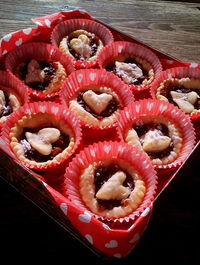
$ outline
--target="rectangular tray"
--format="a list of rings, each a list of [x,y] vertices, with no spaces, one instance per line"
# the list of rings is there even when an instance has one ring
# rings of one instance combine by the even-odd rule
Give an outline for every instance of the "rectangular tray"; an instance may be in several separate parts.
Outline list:
[[[0,139],[0,172],[4,172],[0,175],[7,181],[58,223],[68,232],[92,251],[99,256],[107,258],[121,258],[127,256],[138,243],[141,238],[143,233],[147,227],[152,213],[153,205],[142,213],[135,221],[131,223],[116,229],[112,229],[100,222],[94,221],[92,217],[86,213],[81,212],[76,206],[70,204],[68,200],[59,191],[59,183],[52,181],[47,182],[43,174],[39,175],[32,171],[25,168],[16,161],[13,156]],[[168,55],[162,53],[134,38],[107,25],[101,21],[94,18],[88,13],[77,10],[66,12],[65,11],[32,20],[36,23],[36,27],[20,30],[14,33],[4,36],[1,42],[1,60],[4,61],[4,55],[9,51],[15,48],[19,42],[40,41],[49,42],[48,37],[52,29],[60,20],[64,20],[75,17],[81,17],[95,20],[103,24],[110,29],[114,36],[115,40],[123,40],[141,44],[153,50],[157,55],[163,64],[165,69],[177,66],[185,66],[192,67],[190,63],[180,61]],[[178,180],[185,168],[188,167],[199,153],[200,145],[198,141],[193,151],[179,169],[172,173],[166,174],[159,180],[158,187],[154,203],[160,200],[160,196],[166,196],[167,192],[173,187],[174,182]],[[105,236],[108,243],[113,243],[111,247],[105,248],[106,244],[102,245],[94,240],[92,234],[95,230],[97,236]],[[197,124],[196,130],[198,130],[199,124]],[[121,244],[124,248],[120,247]],[[114,243],[113,239],[116,239]]]

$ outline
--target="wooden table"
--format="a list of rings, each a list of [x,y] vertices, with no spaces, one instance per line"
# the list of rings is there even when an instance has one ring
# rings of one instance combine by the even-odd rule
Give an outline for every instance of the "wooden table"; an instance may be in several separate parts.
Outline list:
[[[92,13],[95,17],[112,26],[141,40],[145,43],[165,53],[169,54],[182,60],[200,63],[200,3],[194,3],[163,1],[139,1],[117,0],[109,1],[103,0],[87,1],[75,0],[69,1],[65,0],[49,1],[41,0],[23,1],[25,0],[6,1],[0,0],[0,38],[4,35],[22,28],[26,28],[33,25],[31,18],[53,13],[62,10],[83,9]],[[70,265],[68,259],[74,258],[74,262],[84,261],[88,263],[103,264],[100,260],[87,251],[82,245],[71,237],[66,235],[60,227],[40,210],[1,180],[0,185],[0,237],[3,244],[0,251],[1,260],[6,259],[5,265],[10,263],[6,261],[25,262],[29,258],[32,262],[36,261],[48,263],[55,260],[58,264],[63,261]],[[199,228],[199,221],[197,217],[199,213],[199,179],[195,169],[199,168],[197,160],[193,164],[193,170],[188,169],[170,194],[168,198],[163,200],[156,208],[149,227],[137,248],[124,260],[123,264],[157,264],[168,262],[180,264],[200,264],[200,259],[195,240],[199,240],[196,235]]]

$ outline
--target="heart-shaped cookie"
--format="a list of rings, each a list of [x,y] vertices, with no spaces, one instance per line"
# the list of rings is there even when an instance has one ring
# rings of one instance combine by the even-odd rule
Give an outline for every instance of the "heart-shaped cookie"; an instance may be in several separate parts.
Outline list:
[[[44,155],[48,155],[51,153],[52,149],[52,143],[56,142],[59,138],[60,136],[60,132],[58,129],[54,128],[43,128],[36,133],[26,132],[25,135],[27,139],[31,146],[41,154]]]
[[[87,105],[94,111],[98,114],[99,114],[106,109],[109,103],[112,99],[113,98],[112,95],[105,93],[100,94],[96,94],[94,91],[90,90],[88,90],[83,94],[83,98]]]

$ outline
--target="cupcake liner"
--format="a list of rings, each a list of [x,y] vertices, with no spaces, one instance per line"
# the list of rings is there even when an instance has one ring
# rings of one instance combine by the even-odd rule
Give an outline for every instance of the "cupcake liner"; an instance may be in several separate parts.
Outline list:
[[[152,67],[154,71],[154,78],[158,76],[161,72],[162,70],[162,66],[158,58],[155,53],[154,53],[149,49],[141,45],[136,44],[131,42],[122,41],[118,41],[113,43],[112,43],[103,48],[100,52],[97,59],[99,65],[101,69],[106,67],[109,63],[113,61],[113,59],[120,56],[131,57],[137,57],[144,60],[149,63]],[[141,91],[148,90],[149,88],[149,84],[145,85],[129,85],[130,89],[135,93],[137,94],[141,92]]]
[[[95,21],[87,19],[70,19],[68,20],[63,22],[59,24],[53,29],[51,37],[51,43],[57,47],[59,47],[59,45],[62,39],[71,33],[76,30],[82,29],[87,31],[93,33],[98,36],[101,41],[102,41],[104,46],[114,41],[113,38],[112,34],[108,28],[107,28],[103,25]],[[84,62],[77,60],[75,58],[73,59],[75,63],[77,69],[84,68],[90,68],[95,67],[97,63],[96,59],[93,61]]]
[[[17,96],[20,100],[21,106],[29,102],[30,98],[27,87],[26,86],[22,84],[22,85],[18,83],[19,82],[15,80],[17,79],[12,78],[12,77],[9,73],[4,71],[0,71],[0,89],[1,89],[6,92],[9,89],[13,90],[13,92],[15,92]],[[0,121],[0,130],[2,127],[4,122],[2,121]]]
[[[82,140],[82,132],[80,124],[78,119],[73,114],[69,109],[62,105],[56,103],[46,102],[37,102],[33,103],[29,103],[21,107],[17,110],[11,115],[9,117],[4,124],[2,131],[2,139],[14,154],[17,160],[23,165],[33,170],[43,171],[47,171],[52,170],[59,167],[64,163],[69,160],[81,144]],[[19,120],[26,116],[35,115],[39,113],[49,114],[55,117],[55,121],[64,121],[65,123],[71,131],[74,139],[74,143],[72,143],[71,149],[65,155],[61,157],[57,160],[50,160],[49,159],[50,163],[42,162],[34,163],[32,164],[27,161],[23,161],[18,158],[16,154],[12,149],[10,145],[11,142],[10,135],[11,130]],[[40,117],[40,121],[43,122],[46,120]],[[34,123],[32,122],[31,126]]]
[[[39,61],[43,60],[49,62],[56,62],[56,61],[60,62],[63,66],[65,70],[67,76],[72,72],[75,70],[73,63],[70,57],[61,52],[61,51],[54,46],[49,44],[37,42],[33,42],[35,43],[30,43],[24,44],[19,47],[18,47],[12,51],[6,56],[5,63],[6,68],[10,73],[20,84],[25,83],[17,77],[14,73],[18,65],[23,62],[28,58],[33,59],[35,59]],[[51,93],[47,94],[40,91],[38,91],[27,86],[30,94],[32,98],[39,100],[47,99],[51,99],[57,96],[58,96],[58,91]]]
[[[104,220],[118,223],[127,222],[130,220],[135,220],[146,208],[150,206],[154,198],[157,182],[157,177],[148,157],[142,152],[132,147],[128,144],[110,141],[106,141],[102,142],[96,143],[85,148],[73,159],[66,171],[64,176],[65,194],[68,198],[82,209],[90,213],[100,220]],[[90,164],[94,162],[103,160],[103,161],[111,159],[116,160],[116,161],[121,160],[131,165],[142,177],[146,187],[146,192],[144,198],[142,202],[136,210],[124,217],[116,218],[107,218],[96,214],[90,211],[83,201],[80,194],[79,189],[80,189],[79,184],[80,175],[85,168]]]
[[[60,93],[61,102],[69,107],[69,103],[71,99],[79,93],[83,87],[90,85],[94,85],[111,88],[118,96],[121,103],[122,107],[124,107],[134,101],[134,97],[130,90],[128,86],[122,82],[120,78],[116,77],[113,73],[106,72],[105,70],[93,69],[82,69],[72,73],[65,81],[62,87]],[[100,135],[97,131],[106,131],[110,133],[110,129],[116,128],[115,121],[111,124],[102,126],[103,125],[95,125],[91,123],[85,121],[80,118],[83,128],[87,129],[83,131],[87,134],[86,138],[90,137],[90,140],[96,140]],[[93,132],[91,135],[91,131]]]
[[[131,127],[136,119],[147,116],[162,117],[167,118],[177,126],[181,134],[182,138],[182,146],[179,154],[177,158],[172,162],[167,164],[159,165],[153,165],[157,169],[171,169],[179,167],[183,163],[194,147],[195,141],[195,134],[193,126],[190,119],[188,115],[186,115],[179,109],[173,105],[169,103],[164,101],[148,99],[143,99],[145,100],[140,100],[130,104],[122,111],[118,117],[117,131],[120,139],[124,142],[124,134],[127,128]]]
[[[178,79],[187,78],[187,77],[195,79],[200,80],[200,69],[188,67],[173,67],[175,68],[171,68],[164,71],[153,81],[150,87],[150,92],[151,96],[153,99],[157,99],[156,95],[157,91],[158,88],[163,81],[170,79],[174,79],[174,78]],[[193,113],[188,115],[194,120],[196,116],[197,117],[196,113]],[[199,113],[200,111],[200,110],[198,111]]]

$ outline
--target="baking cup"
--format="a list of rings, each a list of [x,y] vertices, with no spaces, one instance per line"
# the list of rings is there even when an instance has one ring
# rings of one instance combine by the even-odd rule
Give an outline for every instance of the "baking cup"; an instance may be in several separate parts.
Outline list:
[[[123,108],[133,101],[134,101],[134,97],[130,90],[128,86],[112,73],[106,72],[105,70],[93,69],[81,69],[83,70],[78,70],[72,73],[65,81],[62,87],[60,92],[60,96],[62,103],[67,105],[69,107],[70,100],[75,98],[84,87],[93,86],[98,86],[110,88],[118,97],[122,108]],[[81,123],[86,130],[87,133],[91,132],[98,133],[97,130],[104,131],[111,128],[116,127],[116,118],[108,119],[110,118],[104,118],[102,124],[97,124],[97,120],[93,121],[92,119],[85,118],[84,115],[77,114],[76,110],[73,109],[74,113],[76,113],[81,121]],[[94,136],[91,135],[90,140],[92,136],[94,140]],[[87,90],[92,89],[91,87]]]
[[[154,78],[156,78],[162,70],[162,66],[158,58],[155,53],[154,53],[149,49],[143,46],[134,43],[122,41],[118,41],[108,45],[101,50],[97,58],[100,68],[106,68],[110,63],[115,61],[116,59],[129,58],[134,58],[136,57],[145,61],[152,67],[154,74]],[[137,94],[149,89],[149,83],[145,85],[129,85],[130,89],[137,95]]]
[[[111,221],[116,222],[128,222],[130,219],[133,220],[141,214],[146,208],[150,206],[154,198],[157,182],[157,177],[155,172],[153,168],[147,155],[144,153],[134,148],[127,144],[121,142],[105,141],[96,143],[85,148],[78,154],[76,156],[69,165],[69,166],[66,170],[64,177],[65,191],[65,195],[74,203],[85,211],[89,212],[97,218],[101,220]],[[116,162],[116,163],[120,161],[126,165],[130,166],[135,169],[142,178],[144,182],[146,187],[146,191],[143,199],[141,203],[138,208],[133,211],[125,216],[117,218],[107,218],[101,215],[92,212],[85,204],[82,199],[80,192],[80,176],[85,168],[86,168],[92,163],[100,161],[111,161]]]
[[[59,88],[64,80],[69,74],[75,70],[73,63],[70,57],[61,52],[61,51],[54,46],[49,44],[37,42],[33,42],[35,43],[30,43],[24,44],[11,51],[6,57],[5,62],[6,69],[10,72],[13,77],[17,79],[20,84],[25,83],[19,79],[15,74],[16,69],[19,64],[24,62],[27,58],[31,59],[35,59],[39,61],[54,62],[60,62],[60,64],[64,67],[66,74],[66,76],[61,77],[61,79],[57,89],[59,90]],[[38,100],[54,98],[54,97],[58,96],[58,91],[53,92],[48,94],[31,88],[27,86],[30,94],[34,99],[38,99]]]
[[[104,46],[112,42],[113,42],[113,38],[112,34],[109,29],[104,26],[101,24],[95,21],[87,19],[72,19],[65,21],[57,25],[52,32],[51,39],[51,43],[57,47],[59,47],[60,43],[62,40],[64,38],[74,31],[82,29],[94,34],[102,41],[103,45]],[[82,62],[84,61],[77,60],[73,57],[72,57],[75,63],[77,69],[78,68],[91,68],[95,66],[96,66],[97,62],[96,60],[96,56],[94,56],[94,58],[90,61]]]
[[[150,89],[150,93],[152,98],[154,99],[158,99],[157,95],[157,91],[161,83],[165,81],[166,80],[180,79],[187,78],[198,80],[199,80],[199,86],[200,84],[200,69],[187,67],[174,67],[162,72],[159,76],[157,76],[155,80],[152,83]],[[189,114],[192,119],[193,116],[193,120],[197,117],[196,112],[192,112],[194,113]],[[200,110],[196,111],[199,112],[200,112]],[[200,87],[197,88],[200,89]]]
[[[78,148],[80,146],[82,137],[82,133],[79,121],[71,111],[64,106],[56,103],[46,102],[37,102],[26,104],[15,111],[6,121],[2,129],[2,137],[5,142],[10,148],[16,157],[16,159],[23,165],[33,170],[48,171],[59,167],[68,161]],[[23,132],[23,128],[40,128],[44,126],[50,127],[52,126],[58,128],[66,134],[70,136],[70,142],[67,148],[66,148],[52,159],[45,162],[38,162],[32,161],[32,162],[28,159],[24,159],[24,156],[20,157],[21,153],[18,148],[11,146],[11,136],[13,136],[13,132],[17,133],[15,129],[17,124],[18,129],[17,130],[18,134],[12,142],[14,141],[18,142],[18,140]]]
[[[124,141],[124,135],[128,129],[132,127],[136,120],[145,117],[163,118],[167,119],[178,128],[178,130],[180,133],[182,141],[181,147],[177,149],[179,149],[178,156],[172,162],[164,164],[154,164],[155,169],[173,169],[179,167],[185,160],[193,149],[195,142],[195,136],[194,129],[189,116],[184,114],[180,109],[169,103],[164,101],[148,99],[137,101],[130,104],[122,111],[118,117],[118,124],[117,128],[118,134],[120,139]]]
[[[24,104],[29,102],[30,98],[29,96],[27,87],[25,85],[21,84],[14,78],[7,72],[3,71],[0,71],[0,90],[4,90],[2,91],[6,93],[10,92],[14,94],[17,98],[19,100],[20,106],[24,105]],[[5,120],[9,116],[3,116],[6,118],[0,118],[0,130]]]

